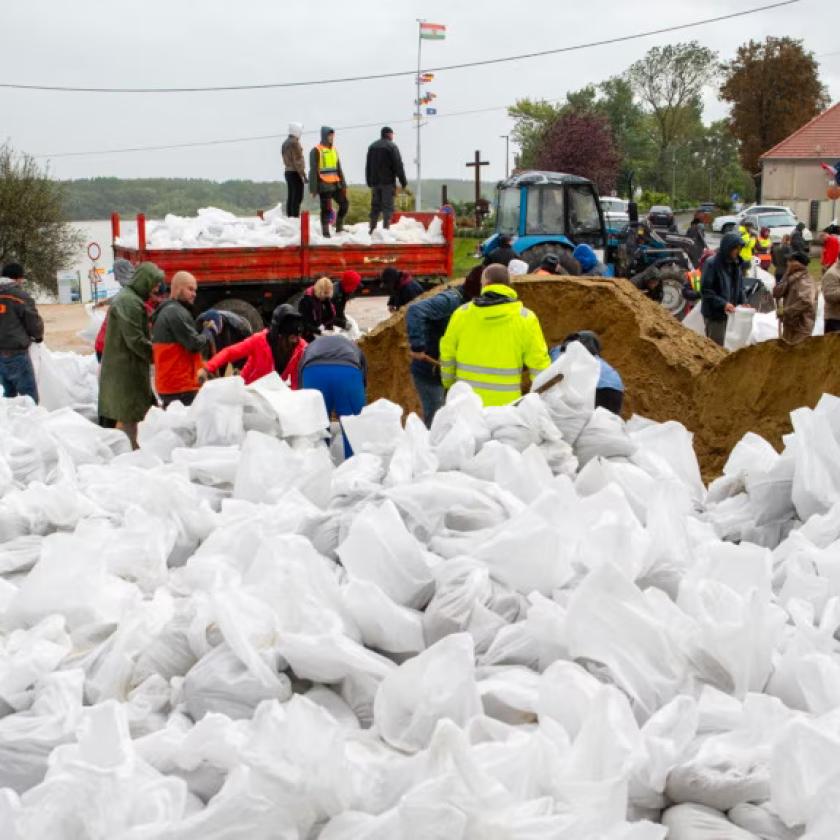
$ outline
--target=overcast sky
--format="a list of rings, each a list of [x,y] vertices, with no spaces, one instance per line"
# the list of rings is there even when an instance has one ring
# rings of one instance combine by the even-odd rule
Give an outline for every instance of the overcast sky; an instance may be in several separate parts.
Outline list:
[[[614,0],[480,0],[410,0],[319,3],[284,0],[144,0],[140,3],[99,0],[3,0],[2,82],[91,86],[206,86],[303,80],[410,69],[416,65],[417,17],[447,25],[446,41],[423,41],[423,65],[428,67],[552,48],[683,23],[762,5],[768,0],[646,0],[643,4]],[[286,133],[289,120],[304,122],[307,132],[327,123],[338,128],[336,144],[349,179],[362,181],[365,146],[379,135],[376,128],[340,130],[360,123],[392,124],[411,179],[414,175],[413,79],[407,78],[262,91],[151,95],[38,92],[0,89],[0,138],[8,138],[16,148],[39,155]],[[620,73],[655,44],[696,39],[730,59],[740,42],[773,34],[801,38],[818,56],[833,101],[840,99],[840,60],[834,0],[802,0],[798,4],[770,12],[617,45],[487,67],[441,73],[428,88],[436,93],[438,113],[423,131],[423,175],[427,177],[468,177],[465,164],[477,147],[492,164],[481,174],[491,180],[504,175],[504,135],[512,128],[503,107],[522,97],[561,99],[566,92]],[[189,149],[50,158],[51,171],[59,178],[102,176],[282,179],[279,139]],[[711,88],[707,93],[706,121],[726,114]],[[463,116],[447,114],[486,107],[498,110]],[[315,133],[303,137],[306,148],[314,143]]]

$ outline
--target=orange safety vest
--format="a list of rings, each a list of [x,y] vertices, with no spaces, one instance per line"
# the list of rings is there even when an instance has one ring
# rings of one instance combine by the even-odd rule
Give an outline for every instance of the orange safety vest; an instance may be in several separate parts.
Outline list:
[[[318,144],[317,148],[319,152],[319,179],[325,183],[336,184],[340,182],[340,178],[338,172],[338,154],[334,147],[326,146],[322,144]]]

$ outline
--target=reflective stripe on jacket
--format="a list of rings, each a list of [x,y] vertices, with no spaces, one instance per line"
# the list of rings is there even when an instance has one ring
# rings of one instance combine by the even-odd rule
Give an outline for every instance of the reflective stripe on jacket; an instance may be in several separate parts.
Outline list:
[[[316,147],[319,153],[319,165],[318,170],[320,180],[326,183],[340,183],[340,178],[338,164],[338,154],[335,148],[320,144]]]
[[[523,370],[527,370],[532,377],[550,364],[545,340],[537,317],[521,304],[514,290],[502,284],[494,284],[486,287],[478,299],[455,310],[440,345],[441,379],[447,389],[458,380],[471,385],[486,406],[505,405],[521,397],[521,382]]]

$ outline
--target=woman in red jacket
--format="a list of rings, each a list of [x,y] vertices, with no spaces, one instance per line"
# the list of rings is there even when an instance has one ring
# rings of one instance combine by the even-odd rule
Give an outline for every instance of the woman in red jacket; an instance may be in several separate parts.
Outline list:
[[[287,304],[282,304],[273,311],[270,327],[216,353],[205,365],[199,377],[203,382],[209,374],[215,374],[228,364],[241,359],[246,360],[241,373],[246,385],[274,371],[295,390],[299,387],[299,364],[307,344],[301,336],[304,321],[295,308]]]

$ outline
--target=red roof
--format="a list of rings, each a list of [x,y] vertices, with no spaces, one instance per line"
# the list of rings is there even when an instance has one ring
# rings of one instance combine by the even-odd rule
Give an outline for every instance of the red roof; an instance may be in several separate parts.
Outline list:
[[[760,159],[840,159],[840,101],[808,122],[787,138],[762,155]]]

